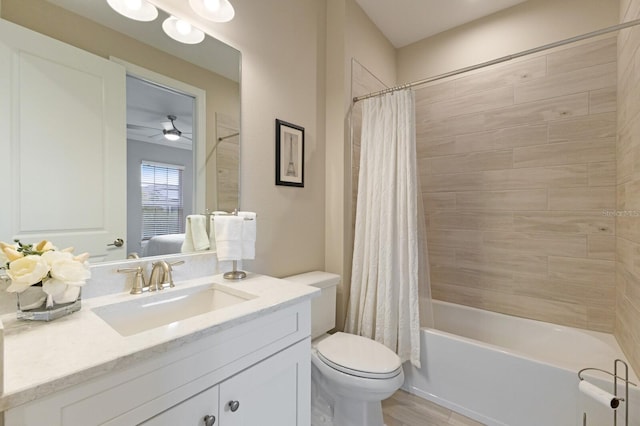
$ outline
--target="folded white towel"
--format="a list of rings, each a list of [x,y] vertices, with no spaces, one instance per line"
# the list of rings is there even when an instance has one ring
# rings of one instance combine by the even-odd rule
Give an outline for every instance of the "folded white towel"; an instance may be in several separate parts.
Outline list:
[[[209,221],[209,242],[210,250],[212,251],[216,251],[215,230],[214,217],[220,215],[229,215],[229,213],[224,211],[215,211],[211,213],[210,212]]]
[[[219,261],[232,260],[240,260],[242,257],[242,231],[244,218],[237,216],[216,216],[214,222],[217,257]]]
[[[243,221],[242,240],[242,259],[255,259],[255,248],[257,225],[257,216],[255,212],[238,212],[238,216],[247,219]]]
[[[209,249],[209,237],[206,231],[206,217],[203,215],[188,215],[186,219],[185,234],[185,238],[181,250],[183,252],[187,252],[200,251]]]

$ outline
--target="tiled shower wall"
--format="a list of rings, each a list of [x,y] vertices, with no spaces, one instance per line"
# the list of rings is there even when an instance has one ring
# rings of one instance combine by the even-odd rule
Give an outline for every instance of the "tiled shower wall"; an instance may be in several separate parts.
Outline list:
[[[617,149],[617,207],[619,215],[616,219],[617,235],[617,261],[616,265],[617,281],[617,302],[615,334],[634,370],[640,373],[640,265],[637,260],[640,249],[640,58],[639,54],[640,44],[640,26],[620,32],[618,40],[618,127],[619,133]],[[623,22],[640,18],[640,0],[621,0],[620,7]]]
[[[418,159],[427,220],[433,298],[504,313],[588,329],[613,332],[615,316],[616,112],[617,40],[615,36],[566,47],[541,55],[503,64],[455,79],[416,89]]]

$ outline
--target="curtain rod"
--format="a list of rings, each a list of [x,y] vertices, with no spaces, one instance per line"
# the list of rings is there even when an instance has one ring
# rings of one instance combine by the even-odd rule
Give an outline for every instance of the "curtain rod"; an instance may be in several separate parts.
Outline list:
[[[362,100],[425,84],[468,72],[515,59],[524,56],[550,49],[575,42],[595,37],[601,35],[617,31],[640,24],[640,18],[620,24],[580,35],[516,53],[508,55],[495,59],[441,74],[436,76],[427,78],[382,90],[353,98],[353,104]]]

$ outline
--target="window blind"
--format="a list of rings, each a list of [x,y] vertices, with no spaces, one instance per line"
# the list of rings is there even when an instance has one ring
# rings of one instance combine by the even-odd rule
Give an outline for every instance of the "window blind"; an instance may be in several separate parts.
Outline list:
[[[142,241],[147,240],[154,236],[184,232],[183,185],[183,166],[143,161],[141,165],[142,223]]]

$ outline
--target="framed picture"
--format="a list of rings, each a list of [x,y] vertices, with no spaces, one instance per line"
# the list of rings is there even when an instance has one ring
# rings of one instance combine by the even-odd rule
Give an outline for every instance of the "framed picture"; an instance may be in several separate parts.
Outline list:
[[[300,187],[304,187],[304,128],[278,119],[276,119],[276,185],[280,185]]]

